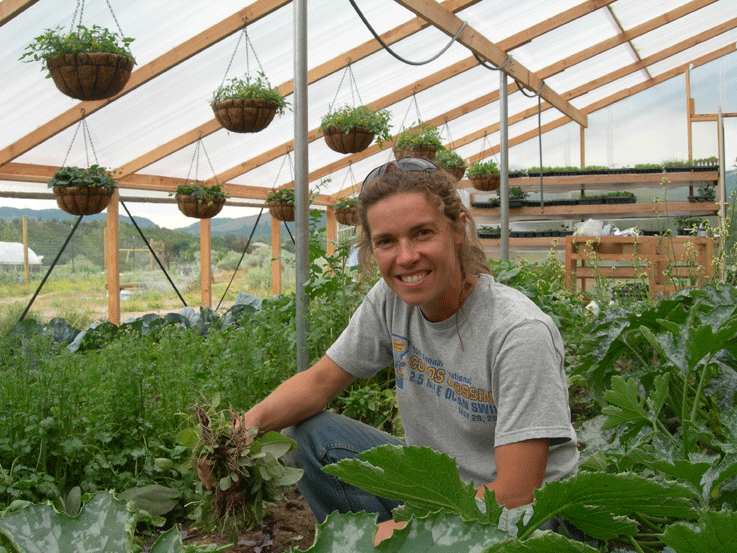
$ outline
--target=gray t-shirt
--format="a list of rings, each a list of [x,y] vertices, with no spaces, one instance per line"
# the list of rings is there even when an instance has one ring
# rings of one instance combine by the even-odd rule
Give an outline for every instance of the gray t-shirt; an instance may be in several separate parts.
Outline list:
[[[564,350],[560,333],[550,317],[519,291],[498,283],[490,275],[482,275],[457,314],[444,321],[433,323],[426,320],[419,308],[407,305],[381,280],[374,286],[353,316],[348,326],[327,352],[328,357],[349,373],[359,378],[368,378],[390,364],[394,365],[398,403],[407,444],[426,446],[454,457],[459,467],[461,478],[480,486],[496,479],[494,447],[536,438],[549,438],[551,443],[544,481],[559,480],[576,473],[578,461],[576,435],[572,425],[564,367]]]

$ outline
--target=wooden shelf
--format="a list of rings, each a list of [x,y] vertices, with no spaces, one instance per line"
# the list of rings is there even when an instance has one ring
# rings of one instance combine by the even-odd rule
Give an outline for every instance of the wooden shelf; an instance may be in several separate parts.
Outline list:
[[[697,187],[707,184],[712,184],[716,185],[719,175],[718,171],[698,171],[690,172],[589,175],[543,177],[543,190],[549,192],[569,192],[582,189],[589,190],[603,190],[639,188],[663,188],[662,180],[665,176],[669,180],[668,188]],[[518,186],[529,192],[533,192],[540,187],[540,177],[535,177],[509,178],[509,187]],[[465,179],[458,182],[457,188],[468,188],[471,193],[480,194],[486,193],[473,189],[471,180]]]
[[[653,217],[657,215],[680,216],[716,216],[719,208],[716,202],[663,202],[659,203],[605,204],[570,205],[566,206],[527,207],[509,209],[510,219],[519,220],[578,219],[586,217],[613,218]],[[500,217],[501,213],[500,208],[489,208],[471,207],[470,212],[473,217]]]
[[[518,249],[553,249],[562,250],[565,246],[566,236],[558,236],[556,237],[543,237],[509,238],[509,246]],[[501,238],[481,238],[480,240],[482,247],[496,248],[500,248]]]

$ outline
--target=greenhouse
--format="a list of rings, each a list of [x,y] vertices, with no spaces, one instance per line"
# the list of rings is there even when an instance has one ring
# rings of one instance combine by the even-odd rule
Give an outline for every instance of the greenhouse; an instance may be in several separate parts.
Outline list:
[[[97,493],[109,489],[156,503],[137,542],[154,551],[179,551],[175,535],[152,529],[190,518],[210,530],[232,524],[206,518],[208,490],[187,463],[215,447],[182,432],[181,412],[207,401],[195,417],[228,427],[227,407],[244,412],[292,373],[302,373],[325,354],[368,292],[354,268],[367,227],[354,204],[371,170],[403,159],[426,158],[451,181],[495,281],[519,290],[559,327],[565,346],[565,372],[582,459],[577,476],[536,489],[534,514],[508,522],[493,499],[479,513],[473,498],[451,506],[451,496],[468,491],[444,473],[445,459],[417,458],[428,467],[421,475],[400,468],[411,459],[372,458],[375,470],[392,473],[395,499],[406,503],[412,532],[432,534],[433,524],[458,538],[459,550],[595,551],[687,551],[702,538],[711,550],[729,550],[737,525],[736,398],[737,276],[734,211],[737,186],[737,4],[732,0],[278,0],[191,2],[4,0],[0,2],[3,72],[0,90],[0,236],[14,270],[2,273],[3,387],[0,445],[0,551],[31,551],[16,535],[27,521],[10,503],[54,500],[56,511],[73,515],[70,503],[126,517],[125,505]],[[332,399],[330,409],[403,437],[391,367]],[[274,452],[274,465],[261,466],[260,473],[294,488],[291,473],[279,464],[289,446],[278,437],[253,436],[236,447]],[[284,499],[270,482],[236,514],[264,531],[268,504]],[[446,398],[471,419],[495,404],[467,403],[470,383],[447,376]],[[330,518],[328,533],[341,544],[374,527]],[[335,475],[379,495],[369,473],[350,466]],[[440,398],[437,367],[418,355],[414,367]],[[439,477],[446,497],[402,492],[404,477],[412,490]],[[595,541],[588,544],[548,529],[559,518]],[[249,537],[233,551],[278,551]],[[405,531],[396,531],[393,551],[412,551]],[[57,281],[82,281],[59,300]],[[332,551],[324,536],[309,551]],[[28,221],[35,209],[45,220]]]

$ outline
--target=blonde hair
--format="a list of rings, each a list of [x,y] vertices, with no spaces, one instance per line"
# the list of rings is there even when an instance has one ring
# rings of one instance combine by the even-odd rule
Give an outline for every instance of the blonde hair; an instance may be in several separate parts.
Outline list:
[[[368,209],[385,198],[401,192],[422,192],[432,204],[436,205],[453,230],[461,236],[461,244],[457,255],[464,287],[470,285],[471,278],[482,273],[490,273],[485,255],[478,239],[473,218],[458,196],[454,183],[443,170],[429,172],[421,171],[404,171],[399,168],[385,172],[377,178],[365,183],[359,195],[357,207],[362,232],[358,239],[358,256],[364,275],[373,271],[373,252],[371,240],[371,233],[367,218]],[[465,214],[466,225],[464,229],[461,214]]]

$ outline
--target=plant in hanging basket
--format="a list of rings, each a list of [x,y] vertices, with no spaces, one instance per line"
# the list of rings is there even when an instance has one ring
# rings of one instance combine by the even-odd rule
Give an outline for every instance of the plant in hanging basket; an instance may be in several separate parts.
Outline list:
[[[217,215],[221,210],[228,195],[223,189],[221,184],[216,184],[209,186],[203,182],[195,180],[192,184],[179,184],[173,193],[175,196],[179,210],[186,216],[203,219],[208,219]]]
[[[421,122],[418,126],[401,131],[397,136],[394,143],[393,150],[396,159],[400,159],[406,157],[422,157],[430,160],[434,160],[438,149],[442,146],[442,140],[438,129],[434,126]]]
[[[324,136],[327,145],[336,152],[346,154],[359,152],[367,149],[375,138],[378,145],[383,148],[383,142],[391,139],[389,132],[390,127],[389,123],[390,113],[386,110],[374,110],[366,106],[353,107],[346,106],[329,112],[323,116],[319,130]]]
[[[55,29],[48,29],[32,43],[26,47],[26,51],[20,59],[27,62],[44,60],[50,76],[59,90],[66,95],[84,101],[100,100],[112,97],[121,91],[129,80],[135,61],[128,45],[135,39],[123,37],[106,29],[95,25],[90,29],[79,24],[75,33],[65,33],[59,26]]]
[[[90,215],[102,212],[108,205],[117,185],[116,180],[103,168],[97,165],[93,165],[87,169],[70,166],[61,167],[47,182],[48,187],[52,189],[58,205],[62,210],[73,215]]]
[[[467,172],[468,177],[471,181],[474,188],[483,191],[488,191],[497,190],[500,185],[500,177],[498,165],[492,160],[484,162],[479,160],[472,163]]]
[[[337,221],[344,225],[357,226],[359,223],[358,212],[357,208],[358,198],[354,196],[352,197],[348,197],[342,198],[335,202],[333,206]]]
[[[243,79],[234,78],[216,90],[210,103],[216,118],[221,125],[228,130],[239,133],[258,132],[267,127],[277,114],[282,115],[287,104],[285,98],[276,88],[272,88],[263,73],[259,73],[255,79],[248,75]]]
[[[435,162],[439,166],[452,176],[457,181],[462,179],[466,171],[466,164],[461,156],[454,151],[441,146],[436,153]]]
[[[293,188],[278,188],[270,191],[267,195],[266,201],[271,215],[278,220],[287,222],[295,220],[295,209],[294,204],[295,200]]]

